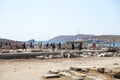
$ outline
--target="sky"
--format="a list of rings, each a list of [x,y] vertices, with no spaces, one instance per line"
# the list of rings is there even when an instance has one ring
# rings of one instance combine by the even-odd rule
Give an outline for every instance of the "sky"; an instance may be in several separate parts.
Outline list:
[[[63,35],[68,35],[85,34],[104,35],[109,35],[107,34],[114,35],[120,35],[120,0],[0,0],[0,38],[4,38],[9,39],[23,41],[31,39],[40,40],[48,40],[56,36]]]

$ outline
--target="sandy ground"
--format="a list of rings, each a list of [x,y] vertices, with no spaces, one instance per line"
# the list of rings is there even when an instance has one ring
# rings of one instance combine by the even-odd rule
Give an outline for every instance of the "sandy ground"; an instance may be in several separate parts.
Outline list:
[[[86,66],[90,66],[94,67],[95,66],[99,66],[97,67],[102,66],[108,68],[120,67],[120,57],[95,57],[93,58],[71,58],[67,59],[69,58],[53,59],[44,60],[34,59],[18,59],[4,60],[0,60],[0,80],[42,80],[42,76],[47,73],[48,73],[49,70],[53,69],[57,70],[55,69],[70,69],[68,68],[72,66],[75,67]],[[115,63],[118,63],[118,65],[115,65]]]

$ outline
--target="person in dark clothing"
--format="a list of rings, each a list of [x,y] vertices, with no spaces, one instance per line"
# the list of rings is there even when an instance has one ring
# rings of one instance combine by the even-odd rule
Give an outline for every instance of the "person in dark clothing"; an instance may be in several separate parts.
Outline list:
[[[48,49],[49,48],[49,44],[47,43],[46,45],[46,49]]]
[[[58,48],[61,49],[61,43],[59,41]]]
[[[84,43],[80,42],[78,46],[78,50],[82,50],[82,44]]]
[[[52,51],[54,51],[56,47],[55,48],[55,43],[53,43],[52,46]]]
[[[24,41],[23,46],[23,50],[27,51],[26,50],[26,43]]]
[[[73,42],[71,46],[72,50],[74,50],[74,44]]]
[[[34,48],[34,46],[32,42],[30,44],[30,48]]]
[[[17,41],[15,43],[15,47],[17,50],[18,52],[19,47]]]
[[[2,48],[2,43],[0,43],[0,51]]]

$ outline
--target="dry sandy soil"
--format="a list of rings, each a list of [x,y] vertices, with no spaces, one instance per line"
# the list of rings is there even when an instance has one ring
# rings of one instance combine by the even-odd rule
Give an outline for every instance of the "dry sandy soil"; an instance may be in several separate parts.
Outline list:
[[[48,73],[49,70],[54,69],[69,69],[69,67],[74,66],[72,67],[88,66],[93,66],[91,67],[97,66],[95,67],[100,66],[108,68],[111,68],[120,67],[120,57],[95,57],[93,58],[71,58],[67,59],[69,58],[53,59],[42,60],[36,59],[18,59],[4,60],[0,60],[0,80],[42,80],[42,76],[47,73]],[[115,63],[118,63],[118,65],[115,65]],[[63,78],[64,80],[64,77]]]

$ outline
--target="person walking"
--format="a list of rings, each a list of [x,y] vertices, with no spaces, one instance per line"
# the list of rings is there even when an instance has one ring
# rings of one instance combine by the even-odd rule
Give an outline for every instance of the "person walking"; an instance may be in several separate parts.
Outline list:
[[[96,48],[96,44],[95,41],[92,45],[93,50],[97,49]]]
[[[23,50],[27,51],[26,50],[26,43],[24,41],[23,46]]]
[[[58,46],[58,48],[61,49],[61,43],[59,41]]]
[[[71,46],[72,50],[74,50],[74,43],[72,43]]]
[[[81,41],[78,46],[78,49],[79,51],[83,49],[82,48],[83,43]]]

